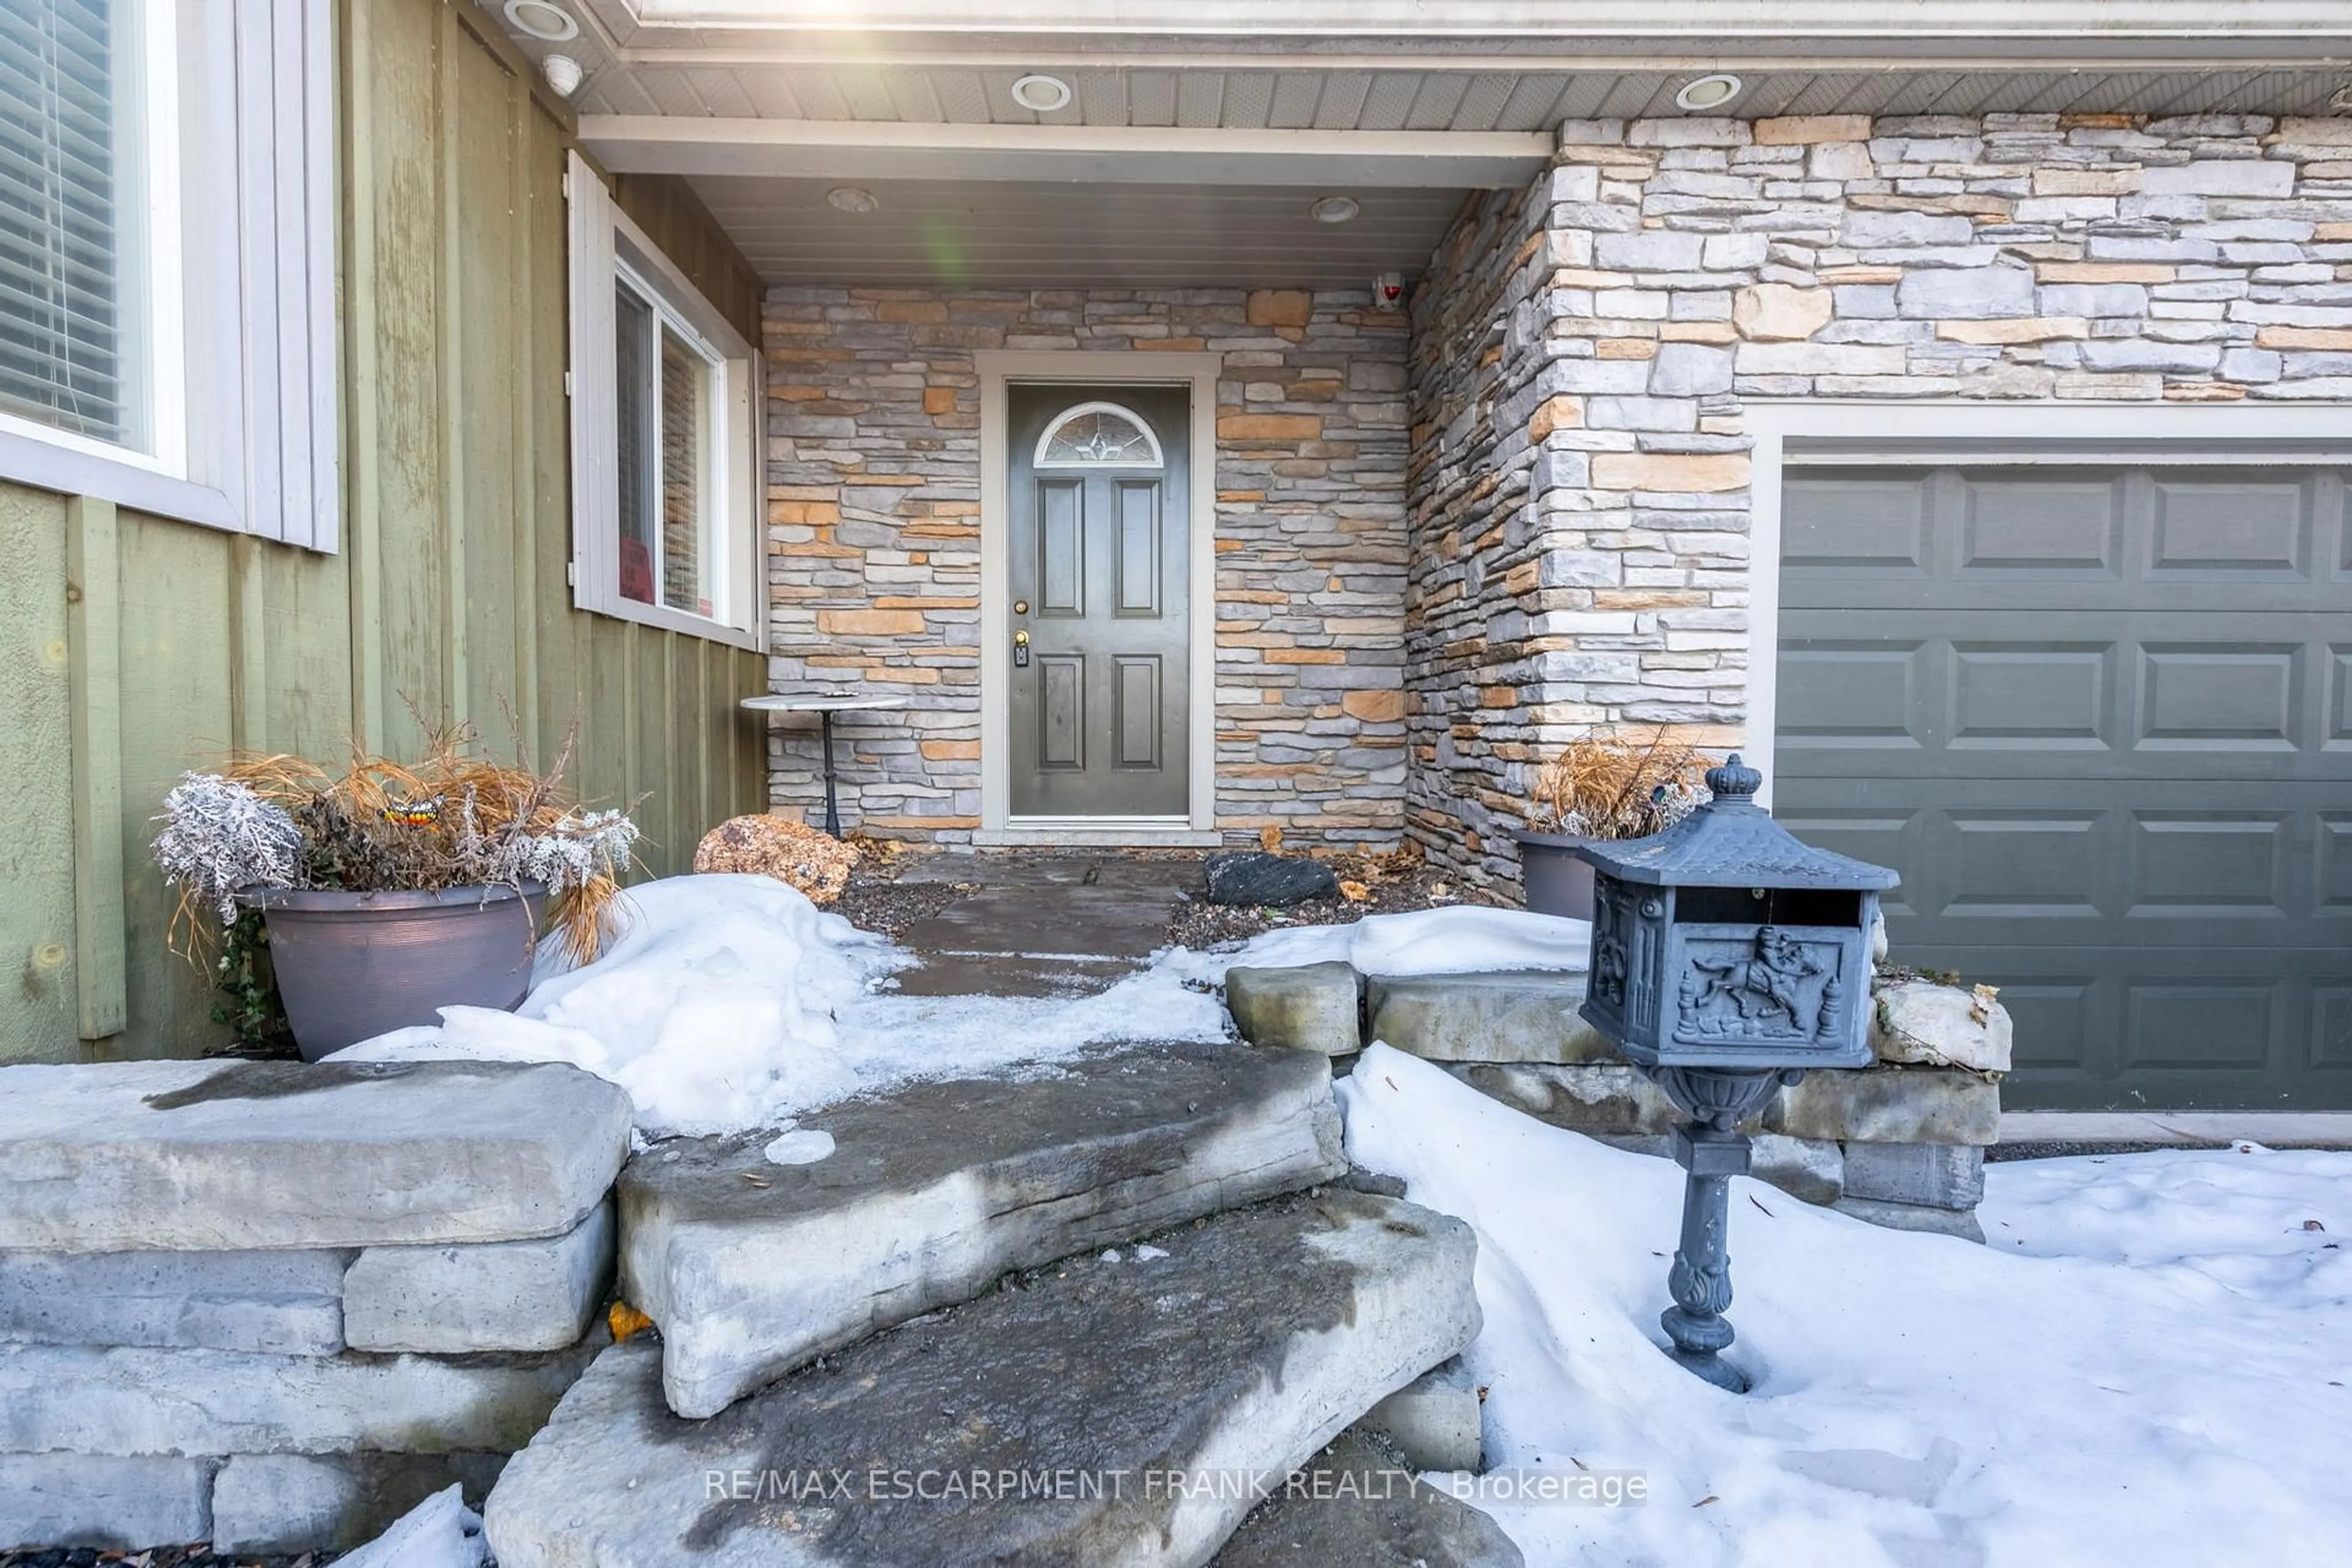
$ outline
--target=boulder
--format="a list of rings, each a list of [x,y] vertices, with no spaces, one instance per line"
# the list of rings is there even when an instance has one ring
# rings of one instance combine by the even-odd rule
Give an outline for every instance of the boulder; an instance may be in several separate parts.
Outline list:
[[[1339,898],[1337,876],[1328,866],[1314,860],[1255,851],[1209,856],[1204,863],[1208,898],[1213,904],[1283,907],[1310,900]]]
[[[331,1355],[343,1349],[342,1279],[353,1254],[349,1251],[275,1251],[56,1253],[17,1250],[0,1253],[0,1340],[70,1345],[202,1348],[282,1354]]]
[[[628,1150],[632,1109],[625,1090],[570,1065],[437,1061],[404,1064],[211,1060],[0,1067],[0,1247],[75,1252],[317,1248],[503,1240],[564,1234],[601,1202]]]
[[[1278,1496],[1253,1511],[1213,1560],[1213,1568],[1523,1568],[1524,1555],[1490,1517],[1416,1479],[1409,1457],[1389,1453],[1359,1432],[1349,1431],[1286,1480]]]
[[[1224,979],[1226,1002],[1243,1037],[1262,1047],[1301,1049],[1336,1057],[1361,1050],[1364,1042],[1360,1020],[1360,984],[1355,971],[1347,963],[1328,962],[1299,966],[1281,967],[1237,966],[1227,971]]]
[[[1582,973],[1529,971],[1368,979],[1369,1037],[1425,1059],[1445,1062],[1529,1063],[1549,1065],[1622,1064],[1624,1059],[1577,1012],[1585,996],[1586,978]]]
[[[608,1202],[564,1236],[515,1241],[420,1247],[371,1247],[361,1252],[345,1278],[343,1309],[346,1339],[354,1350],[459,1354],[487,1351],[555,1351],[577,1342],[592,1324],[612,1275],[614,1244],[612,1206]]]
[[[1306,1052],[1261,1052],[1223,1043],[1149,1043],[1103,1050],[1058,1065],[1050,1076],[924,1083],[802,1117],[799,1130],[830,1136],[834,1152],[811,1163],[777,1164],[764,1154],[772,1132],[671,1142],[641,1153],[620,1178],[623,1294],[663,1328],[665,1389],[677,1413],[703,1417],[813,1357],[938,1307],[971,1299],[1004,1273],[1340,1175],[1347,1169],[1326,1059]]]
[[[415,1507],[452,1484],[460,1486],[467,1500],[478,1509],[507,1461],[504,1454],[471,1453],[432,1455],[357,1453],[333,1456],[244,1455],[230,1458],[213,1482],[211,1545],[216,1552],[283,1554],[316,1551],[347,1551],[373,1540]]]
[[[410,1355],[274,1356],[211,1350],[104,1349],[31,1345],[0,1346],[0,1454],[68,1450],[83,1455],[207,1455],[278,1453],[509,1451],[522,1446],[605,1340],[602,1332],[574,1350],[550,1356],[478,1356],[457,1360]]]
[[[2005,1008],[1989,996],[1979,997],[1973,990],[1910,979],[1885,987],[1876,993],[1871,1042],[1879,1059],[1887,1063],[1959,1068],[1979,1072],[2006,1073],[2011,1067],[2012,1025]]]
[[[1358,1427],[1381,1435],[1414,1470],[1475,1471],[1481,1467],[1483,1448],[1482,1409],[1475,1383],[1459,1358],[1442,1363],[1381,1401],[1360,1420]]]
[[[208,1540],[212,1533],[209,1502],[213,1480],[212,1460],[153,1456],[98,1456],[57,1452],[28,1454],[0,1453],[0,1552],[16,1546],[77,1546],[130,1550]]]
[[[977,1563],[1197,1565],[1209,1560],[1252,1505],[1380,1398],[1463,1348],[1478,1331],[1474,1235],[1464,1222],[1393,1201],[1336,1190],[1231,1211],[1160,1237],[1159,1256],[1080,1257],[1012,1280],[990,1295],[874,1336],[775,1383],[713,1420],[682,1421],[664,1405],[659,1346],[636,1339],[606,1352],[503,1474],[486,1508],[488,1535],[501,1568],[701,1562],[726,1565]]]

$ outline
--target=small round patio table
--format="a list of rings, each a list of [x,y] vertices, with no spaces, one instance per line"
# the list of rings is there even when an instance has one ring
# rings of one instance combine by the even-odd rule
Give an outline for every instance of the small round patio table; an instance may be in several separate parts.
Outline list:
[[[825,813],[824,830],[837,839],[840,836],[836,795],[836,773],[833,744],[835,714],[841,711],[906,709],[910,701],[903,696],[855,697],[817,694],[776,694],[743,698],[741,707],[764,713],[813,712],[819,714],[822,737]]]

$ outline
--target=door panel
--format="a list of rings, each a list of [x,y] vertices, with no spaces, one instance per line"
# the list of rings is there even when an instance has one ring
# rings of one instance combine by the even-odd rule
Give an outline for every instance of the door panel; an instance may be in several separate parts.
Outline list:
[[[1189,618],[1188,507],[1189,390],[1181,386],[1015,385],[1007,389],[1009,629],[1016,638],[1006,692],[1012,732],[1011,803],[1014,816],[1181,816],[1188,812]],[[1025,633],[1027,662],[1017,639]]]
[[[1786,483],[1775,815],[1806,840],[1896,867],[1905,883],[1886,902],[1895,959],[2001,985],[2016,1027],[2016,1065],[2004,1097],[2016,1107],[2352,1107],[2352,600],[2346,473],[2331,468],[2160,468],[2091,467],[1812,470]]]

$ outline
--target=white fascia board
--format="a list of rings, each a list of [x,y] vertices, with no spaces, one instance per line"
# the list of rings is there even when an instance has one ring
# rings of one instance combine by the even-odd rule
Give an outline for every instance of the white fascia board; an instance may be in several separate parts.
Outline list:
[[[609,171],[631,174],[771,175],[848,180],[1053,181],[1255,186],[1507,188],[1521,185],[1549,161],[1553,144],[1548,132],[1387,132],[1012,125],[976,125],[590,115],[580,119],[579,138]]]
[[[596,0],[595,8],[642,45],[662,31],[921,33],[1021,35],[1034,37],[1168,37],[1279,40],[1309,37],[1490,38],[1557,37],[1758,40],[1800,37],[1901,40],[1960,37],[2011,40],[2085,38],[2341,37],[2351,29],[2342,0],[1915,0],[1899,6],[1877,0],[1461,0],[1437,6],[1422,0]]]

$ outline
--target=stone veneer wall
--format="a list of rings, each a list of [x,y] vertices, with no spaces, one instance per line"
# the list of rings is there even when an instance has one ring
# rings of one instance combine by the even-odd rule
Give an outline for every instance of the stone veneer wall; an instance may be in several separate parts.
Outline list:
[[[2163,401],[2352,400],[2352,119],[2000,115],[1973,118],[1570,121],[1552,168],[1528,191],[1485,196],[1465,211],[1413,302],[1412,523],[1406,681],[1412,699],[1410,833],[1475,880],[1517,881],[1510,826],[1532,768],[1549,749],[1598,722],[1666,723],[1697,744],[1737,744],[1745,717],[1750,398]]]
[[[908,696],[913,710],[843,725],[843,822],[890,837],[967,842],[980,823],[980,389],[973,354],[980,350],[1211,351],[1225,356],[1217,409],[1216,784],[1218,825],[1236,840],[1277,825],[1290,843],[1393,844],[1401,829],[1405,772],[1402,646],[1405,561],[1405,318],[1370,310],[1362,291],[1036,291],[953,294],[900,289],[785,288],[770,291],[763,310],[769,407],[771,667],[774,688]],[[770,751],[775,809],[805,814],[823,799],[814,730],[778,730]]]

